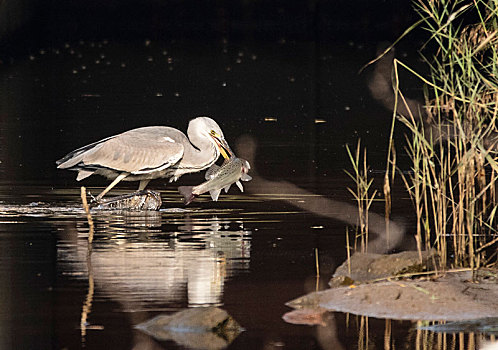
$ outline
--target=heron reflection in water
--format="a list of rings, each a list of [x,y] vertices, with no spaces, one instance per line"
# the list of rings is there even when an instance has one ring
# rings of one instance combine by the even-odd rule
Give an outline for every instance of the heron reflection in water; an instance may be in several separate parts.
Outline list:
[[[140,181],[138,190],[144,190],[150,180],[160,178],[168,178],[170,182],[175,181],[184,174],[198,172],[208,168],[219,158],[220,154],[226,159],[231,158],[232,152],[225,139],[222,130],[214,120],[208,117],[197,117],[189,122],[187,133],[188,137],[180,131],[171,127],[161,126],[153,126],[134,129],[115,135],[85,146],[71,152],[56,162],[58,168],[78,171],[77,182],[94,174],[101,175],[113,180],[95,199],[98,201],[117,184],[121,181]]]

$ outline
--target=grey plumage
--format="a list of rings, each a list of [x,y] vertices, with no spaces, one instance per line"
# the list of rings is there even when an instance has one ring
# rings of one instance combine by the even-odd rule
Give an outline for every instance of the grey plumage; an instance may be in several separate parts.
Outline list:
[[[169,178],[171,183],[184,174],[200,171],[209,167],[216,161],[221,153],[225,158],[229,158],[231,151],[223,136],[221,129],[215,121],[207,117],[199,117],[190,121],[187,133],[189,138],[180,131],[171,127],[159,126],[144,127],[131,130],[87,145],[71,152],[56,162],[58,168],[78,171],[77,181],[79,181],[93,174],[101,175],[114,180],[96,199],[102,198],[118,181],[141,181],[139,189],[143,190],[151,179],[162,178]]]

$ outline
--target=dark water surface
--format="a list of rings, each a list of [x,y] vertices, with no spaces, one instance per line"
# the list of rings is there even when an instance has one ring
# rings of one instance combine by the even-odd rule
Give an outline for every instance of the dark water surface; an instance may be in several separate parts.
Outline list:
[[[345,260],[345,230],[356,222],[352,199],[345,188],[353,185],[341,170],[349,167],[343,144],[361,139],[368,148],[372,169],[382,171],[391,115],[371,98],[367,89],[368,74],[358,75],[358,69],[374,55],[376,43],[352,42],[331,45],[281,39],[276,41],[158,41],[143,39],[134,42],[78,40],[39,48],[29,54],[14,57],[0,65],[0,349],[158,349],[183,348],[173,342],[158,342],[133,327],[160,313],[213,304],[226,309],[246,330],[228,348],[233,349],[349,349],[479,347],[481,335],[446,335],[417,331],[415,322],[375,320],[337,313],[328,315],[321,326],[294,325],[283,322],[282,315],[290,310],[284,303],[307,292],[324,288],[334,269]],[[234,188],[214,204],[204,197],[184,210],[175,185],[156,180],[148,187],[161,191],[164,204],[160,212],[93,212],[96,227],[92,256],[87,260],[88,225],[80,204],[79,189],[74,173],[55,170],[55,160],[77,147],[141,125],[170,125],[185,131],[188,120],[195,115],[210,115],[220,123],[228,140],[238,154],[249,155],[256,174],[242,195]],[[410,232],[411,206],[405,194],[397,187],[394,214],[408,225],[389,250],[414,247]],[[83,181],[95,194],[105,183],[103,178],[91,178]],[[199,174],[182,177],[180,184],[195,184],[202,179]],[[120,184],[114,194],[131,191],[136,184]],[[321,278],[316,279],[315,252],[318,252]],[[373,210],[383,213],[380,201]]]

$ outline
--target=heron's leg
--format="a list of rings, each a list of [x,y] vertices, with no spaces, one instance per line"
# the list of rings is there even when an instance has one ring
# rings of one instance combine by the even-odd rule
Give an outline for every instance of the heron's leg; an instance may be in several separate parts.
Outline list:
[[[122,180],[127,176],[130,174],[128,173],[122,173],[116,177],[113,182],[104,189],[95,199],[97,202],[108,192],[118,183]]]
[[[140,181],[138,191],[140,191],[144,190],[146,186],[147,186],[150,181],[150,179],[145,179],[147,180],[142,180]]]

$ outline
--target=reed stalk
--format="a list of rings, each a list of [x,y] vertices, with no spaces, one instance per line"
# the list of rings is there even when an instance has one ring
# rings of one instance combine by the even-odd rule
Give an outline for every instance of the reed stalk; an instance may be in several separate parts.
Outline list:
[[[363,150],[363,157],[361,154],[361,143],[359,139],[358,141],[355,154],[353,155],[348,145],[345,146],[354,172],[349,172],[345,170],[346,174],[357,184],[355,189],[348,188],[349,191],[353,196],[357,204],[358,210],[358,230],[355,242],[359,240],[360,242],[361,252],[364,253],[368,251],[368,214],[372,203],[377,193],[377,189],[371,192],[371,186],[373,182],[373,179],[369,179],[368,175],[367,154],[366,149]]]

